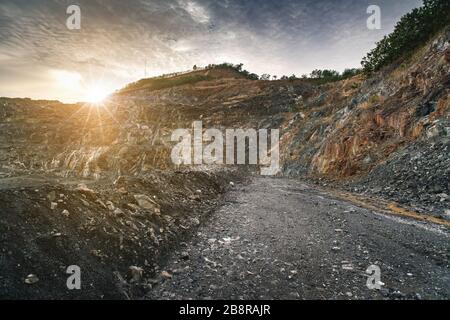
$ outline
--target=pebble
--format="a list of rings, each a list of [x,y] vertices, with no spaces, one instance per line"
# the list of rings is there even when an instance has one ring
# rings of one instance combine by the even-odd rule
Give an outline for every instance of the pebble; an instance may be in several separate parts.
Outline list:
[[[161,277],[165,279],[172,279],[172,275],[168,272],[166,271],[162,271],[161,273]]]
[[[182,252],[180,256],[181,256],[181,259],[186,260],[190,259],[189,258],[189,253],[185,251],[183,252]]]
[[[34,274],[30,274],[25,278],[24,282],[27,284],[30,284],[31,285],[36,283],[39,282],[39,278]]]
[[[130,266],[129,268],[132,277],[131,282],[136,283],[137,283],[141,282],[143,274],[143,269],[139,267],[135,266]]]

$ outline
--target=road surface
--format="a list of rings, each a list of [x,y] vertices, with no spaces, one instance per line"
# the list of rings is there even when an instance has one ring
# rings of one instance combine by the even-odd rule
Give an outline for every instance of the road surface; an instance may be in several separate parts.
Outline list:
[[[442,227],[412,220],[407,220],[357,207],[351,203],[334,198],[324,191],[320,191],[297,180],[269,178],[254,178],[250,184],[236,187],[228,196],[225,204],[215,212],[190,240],[169,256],[161,267],[167,280],[155,286],[147,298],[152,299],[450,299],[450,271],[449,267],[450,245],[448,230]],[[378,290],[368,289],[366,269],[372,265],[380,266],[382,287]]]

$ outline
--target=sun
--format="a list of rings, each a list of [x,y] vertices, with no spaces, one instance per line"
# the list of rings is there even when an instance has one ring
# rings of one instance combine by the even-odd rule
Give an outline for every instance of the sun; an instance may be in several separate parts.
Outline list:
[[[88,88],[87,87],[85,98],[86,102],[94,104],[98,104],[104,101],[109,95],[109,94],[108,90],[100,85],[93,85]]]

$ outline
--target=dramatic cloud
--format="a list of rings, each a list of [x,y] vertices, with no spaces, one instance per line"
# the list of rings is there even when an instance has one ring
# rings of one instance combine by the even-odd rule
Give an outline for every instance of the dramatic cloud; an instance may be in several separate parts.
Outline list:
[[[284,75],[309,73],[313,68],[331,68],[341,70],[347,67],[358,67],[361,59],[374,43],[392,30],[395,23],[402,15],[422,3],[418,0],[393,1],[389,0],[370,1],[362,0],[268,0],[98,0],[0,0],[0,95],[60,99],[66,101],[83,100],[83,91],[99,82],[111,91],[142,77],[189,69],[195,64],[199,66],[226,61],[236,63],[242,62],[251,72]],[[382,30],[370,30],[366,28],[367,7],[372,4],[380,5],[382,14]],[[66,25],[66,8],[74,3],[81,7],[81,30],[67,30]]]

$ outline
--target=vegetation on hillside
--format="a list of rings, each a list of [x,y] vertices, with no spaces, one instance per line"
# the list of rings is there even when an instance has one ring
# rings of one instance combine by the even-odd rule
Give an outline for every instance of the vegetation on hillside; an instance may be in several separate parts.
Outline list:
[[[450,24],[450,0],[424,0],[422,7],[416,8],[409,13],[402,17],[395,27],[394,31],[377,43],[375,48],[364,57],[362,61],[363,70],[367,74],[377,71],[411,52],[423,44],[444,27]]]
[[[346,69],[341,73],[335,70],[327,69],[322,70],[318,69],[313,70],[310,74],[303,74],[299,79],[296,75],[286,76],[282,76],[279,80],[289,80],[291,81],[300,79],[307,80],[311,81],[318,84],[323,84],[325,83],[338,81],[347,79],[357,75],[361,73],[361,69],[353,68],[349,69]],[[276,78],[273,79],[276,80]]]
[[[236,64],[229,63],[225,62],[226,63],[218,64],[212,64],[208,65],[205,69],[229,69],[234,71],[238,73],[246,78],[250,80],[258,80],[259,76],[255,73],[251,73],[243,68],[243,64],[242,63]],[[197,66],[194,66],[194,71],[196,67]]]
[[[345,69],[344,72],[340,73],[338,71],[325,69],[326,70],[313,70],[309,76],[309,78],[314,80],[319,83],[324,83],[338,81],[347,79],[357,75],[361,73],[361,69],[353,68],[349,69]]]

